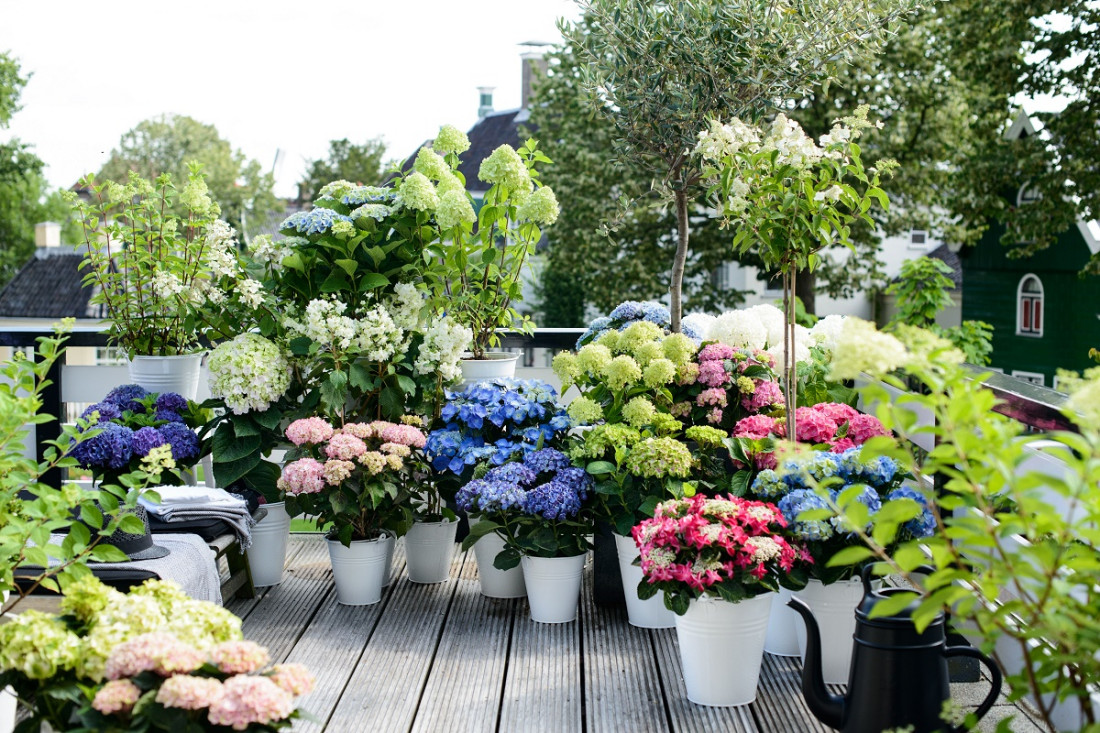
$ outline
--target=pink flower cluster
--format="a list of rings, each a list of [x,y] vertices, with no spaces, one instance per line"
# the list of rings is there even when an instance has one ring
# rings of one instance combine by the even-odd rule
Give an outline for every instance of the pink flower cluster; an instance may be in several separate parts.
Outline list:
[[[282,689],[291,694],[297,696],[307,694],[313,690],[315,682],[313,675],[303,665],[292,663],[274,665],[269,676],[272,681]]]
[[[752,394],[745,395],[741,401],[742,408],[748,413],[757,413],[767,408],[779,407],[784,405],[784,395],[779,385],[775,382],[769,380],[753,379],[755,388]]]
[[[228,674],[247,674],[258,670],[267,665],[269,658],[266,648],[250,641],[229,641],[217,645],[210,651],[210,660],[222,672]]]
[[[332,425],[320,417],[311,417],[291,422],[286,431],[286,436],[294,445],[299,446],[306,444],[319,444],[329,439],[335,433]]]
[[[364,440],[346,432],[337,432],[328,441],[323,450],[327,458],[347,461],[359,457],[368,449]]]
[[[388,423],[382,429],[377,431],[377,436],[385,443],[394,443],[409,446],[410,448],[421,449],[426,445],[426,436],[423,431],[416,427],[411,425]]]
[[[143,672],[151,671],[166,677],[174,674],[191,672],[201,667],[205,660],[203,655],[192,647],[179,641],[175,636],[165,633],[155,632],[140,635],[115,647],[107,658],[105,666],[105,676],[110,680],[117,680],[138,675]]]
[[[808,557],[778,533],[787,524],[776,506],[769,503],[719,496],[711,498],[698,494],[690,498],[666,501],[658,505],[654,516],[633,528],[632,535],[640,551],[642,572],[649,583],[670,585],[677,591],[689,590],[699,594],[726,580],[736,580],[744,584],[752,584],[780,572],[790,572],[795,562]]]
[[[293,495],[319,493],[325,487],[324,464],[310,456],[286,464],[283,468],[281,477],[276,484],[280,491]]]
[[[199,710],[206,709],[222,699],[224,692],[222,681],[214,678],[185,675],[177,675],[166,680],[156,694],[155,701],[166,707],[190,710]]]
[[[875,416],[864,414],[847,405],[840,403],[822,403],[809,407],[800,407],[795,410],[796,441],[815,445],[826,444],[831,452],[837,453],[862,444],[873,436],[890,436],[889,432]],[[786,438],[786,422],[781,418],[772,418],[761,415],[753,415],[737,422],[732,433],[734,438],[762,439],[767,437]],[[776,459],[774,453],[759,453],[752,458],[757,469],[776,468]],[[844,438],[837,437],[841,429],[847,423],[847,429]]]
[[[264,725],[285,719],[293,713],[295,708],[293,696],[267,677],[261,676],[240,675],[230,678],[223,683],[223,695],[209,707],[208,719],[212,724],[231,727],[235,730],[245,730],[252,724]]]
[[[129,713],[141,696],[141,690],[129,679],[109,680],[95,695],[92,704],[94,709],[105,715],[109,715],[117,713]]]

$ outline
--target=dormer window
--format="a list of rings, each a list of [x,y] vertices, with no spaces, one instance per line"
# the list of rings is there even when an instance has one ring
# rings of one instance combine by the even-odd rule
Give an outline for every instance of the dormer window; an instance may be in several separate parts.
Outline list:
[[[1032,274],[1028,274],[1023,277],[1019,283],[1017,297],[1018,304],[1017,311],[1017,335],[1021,335],[1041,337],[1043,333],[1043,310],[1044,294],[1042,284],[1038,277]]]
[[[1036,187],[1025,184],[1019,189],[1017,196],[1017,206],[1023,206],[1040,200],[1041,195]]]

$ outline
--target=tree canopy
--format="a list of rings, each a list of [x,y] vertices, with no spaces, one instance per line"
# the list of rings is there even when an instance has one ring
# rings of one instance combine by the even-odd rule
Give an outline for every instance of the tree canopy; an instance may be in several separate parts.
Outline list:
[[[248,232],[251,225],[263,222],[269,214],[277,209],[278,202],[273,192],[274,179],[272,172],[264,172],[259,162],[246,156],[220,136],[215,126],[181,115],[171,115],[145,120],[121,136],[119,144],[96,177],[126,182],[130,169],[151,181],[162,173],[169,173],[175,181],[187,181],[187,163],[193,161],[201,162],[211,194],[222,210],[222,217],[240,230]]]
[[[300,192],[303,197],[312,200],[323,186],[335,180],[346,180],[363,185],[376,185],[382,182],[386,174],[384,159],[385,151],[385,144],[382,138],[377,137],[360,144],[353,143],[347,138],[330,141],[327,159],[315,159],[309,164],[300,184]]]

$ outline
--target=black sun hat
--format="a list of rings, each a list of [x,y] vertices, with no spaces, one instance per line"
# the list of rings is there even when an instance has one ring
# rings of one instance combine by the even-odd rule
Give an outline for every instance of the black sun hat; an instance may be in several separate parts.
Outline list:
[[[170,549],[154,544],[147,512],[144,506],[138,505],[126,512],[134,515],[143,521],[144,529],[143,534],[131,534],[117,530],[110,536],[102,537],[100,542],[116,547],[128,556],[129,560],[150,560],[165,557],[170,553]]]

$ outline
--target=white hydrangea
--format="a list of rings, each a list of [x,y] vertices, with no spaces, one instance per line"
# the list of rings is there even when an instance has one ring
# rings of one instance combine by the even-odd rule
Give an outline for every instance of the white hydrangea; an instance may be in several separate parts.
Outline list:
[[[783,346],[784,316],[782,310],[771,304],[761,304],[745,309],[745,312],[755,319],[762,325],[766,332],[767,345],[771,347],[776,345]]]
[[[205,257],[209,270],[217,277],[234,277],[238,272],[238,263],[235,250],[232,250],[225,246],[221,246],[209,244],[206,252]]]
[[[211,223],[206,230],[206,246],[208,250],[215,249],[223,249],[231,246],[235,247],[236,243],[235,239],[236,231],[224,220],[218,219]]]
[[[300,322],[289,316],[283,319],[285,326],[291,331],[307,338],[325,348],[336,348],[342,352],[349,349],[357,335],[357,325],[354,319],[344,315],[347,305],[337,300],[314,299],[307,305],[304,320]]]
[[[473,336],[472,331],[467,327],[458,323],[450,315],[434,321],[428,328],[424,335],[424,340],[414,366],[417,374],[430,374],[438,371],[445,383],[453,382],[461,376],[459,364],[462,353],[467,350]]]
[[[837,336],[831,364],[830,379],[840,381],[857,378],[863,371],[876,377],[905,365],[910,357],[904,345],[895,336],[877,331],[874,324],[856,317],[847,317]]]
[[[776,117],[763,144],[763,149],[767,150],[774,149],[778,151],[777,164],[782,165],[790,165],[800,168],[806,168],[822,158],[824,151],[815,144],[812,138],[806,135],[799,124],[780,113]]]
[[[681,323],[681,328],[692,330],[706,337],[709,333],[717,317],[703,313],[692,313],[682,318]]]
[[[709,341],[717,341],[735,347],[745,347],[755,349],[762,349],[767,345],[768,332],[757,317],[745,310],[736,310],[726,312],[717,317],[708,331],[704,340]]]
[[[157,269],[153,277],[153,289],[156,296],[160,299],[166,299],[183,294],[187,290],[182,281],[176,274]]]
[[[235,414],[241,414],[251,411],[261,412],[267,410],[270,404],[282,397],[290,385],[291,367],[281,350],[273,343],[257,334],[245,333],[219,345],[213,350],[208,361],[210,373],[209,382],[211,395],[224,399],[229,409]]]
[[[820,319],[813,327],[810,332],[812,337],[817,344],[831,354],[835,351],[837,339],[846,319],[843,315],[833,314]]]
[[[355,340],[355,349],[368,360],[382,362],[390,360],[394,355],[402,352],[407,346],[405,331],[396,324],[385,307],[379,304],[367,311],[357,322],[353,321],[356,327]]]
[[[262,285],[259,281],[247,277],[237,283],[236,288],[238,292],[241,302],[253,308],[258,308],[263,302],[262,289]]]
[[[814,341],[809,329],[796,324],[795,329],[795,346],[794,353],[796,362],[810,361],[812,357],[810,349]],[[770,342],[766,351],[774,357],[777,366],[781,368],[785,363],[785,350],[782,329],[774,346]]]
[[[709,129],[698,134],[699,141],[695,150],[705,159],[713,161],[719,161],[738,152],[743,148],[753,149],[760,141],[758,133],[755,128],[745,124],[739,118],[735,118],[726,124],[722,124],[716,120],[712,120]]]
[[[259,261],[263,263],[278,263],[291,253],[291,249],[284,244],[285,240],[274,242],[271,236],[266,234],[256,236],[251,240],[250,249],[254,257]]]
[[[389,298],[386,306],[392,321],[401,329],[407,331],[416,329],[420,320],[420,312],[423,305],[423,297],[421,292],[413,283],[399,283],[394,287],[395,295]]]

